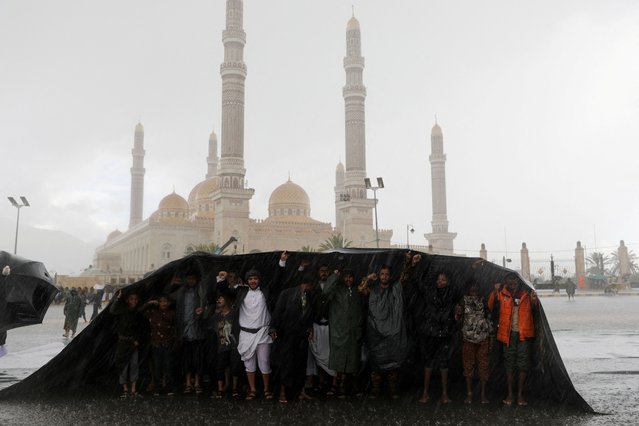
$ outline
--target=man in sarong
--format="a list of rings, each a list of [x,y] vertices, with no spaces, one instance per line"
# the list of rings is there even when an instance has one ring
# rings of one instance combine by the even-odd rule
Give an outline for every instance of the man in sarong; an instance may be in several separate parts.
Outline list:
[[[307,388],[313,388],[313,376],[319,376],[319,383],[320,389],[330,384],[331,388],[326,390],[327,396],[333,396],[337,391],[336,372],[329,367],[330,345],[330,340],[328,314],[328,304],[323,292],[327,284],[327,280],[330,273],[328,265],[324,264],[318,268],[318,279],[315,288],[319,294],[316,299],[315,318],[314,318],[312,338],[309,344],[309,351],[307,365]]]
[[[289,255],[286,251],[280,255],[279,267],[271,282],[262,285],[260,272],[256,270],[247,271],[246,278],[247,286],[239,286],[235,288],[236,298],[235,306],[237,310],[239,328],[238,351],[246,369],[249,388],[246,399],[253,400],[257,397],[256,380],[256,372],[258,364],[261,372],[264,388],[264,396],[266,400],[273,400],[273,394],[270,389],[270,355],[272,340],[269,331],[271,316],[269,305],[269,296],[271,292],[277,293],[277,289],[282,285],[279,281]]]

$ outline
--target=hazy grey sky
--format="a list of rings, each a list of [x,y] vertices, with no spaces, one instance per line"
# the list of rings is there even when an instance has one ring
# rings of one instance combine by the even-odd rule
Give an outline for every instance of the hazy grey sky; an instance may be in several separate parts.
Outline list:
[[[411,243],[426,244],[423,234],[430,231],[431,201],[429,156],[430,132],[436,114],[444,133],[450,230],[458,233],[455,250],[473,256],[485,241],[491,258],[500,258],[507,247],[513,257],[525,240],[536,259],[573,248],[579,239],[589,248],[599,247],[617,246],[620,239],[639,252],[639,166],[639,1],[444,1],[244,0],[247,64],[245,162],[249,185],[257,190],[250,207],[253,218],[265,218],[271,191],[290,177],[309,192],[313,218],[334,223],[334,173],[337,162],[344,159],[344,106],[341,91],[344,81],[345,30],[353,2],[361,25],[367,96],[367,168],[369,177],[383,176],[387,188],[378,191],[380,228],[393,228],[393,242],[406,244],[406,225],[414,225]],[[135,124],[140,118],[145,128],[145,218],[155,210],[161,198],[173,190],[185,197],[205,175],[208,135],[213,129],[220,135],[222,41],[225,0],[48,1],[6,0],[0,2],[0,138],[3,153],[0,219],[15,220],[15,210],[6,199],[6,195],[27,195],[33,206],[22,211],[22,224],[64,231],[98,245],[115,227],[124,230],[128,225],[131,151]],[[1,248],[11,249],[14,234],[0,235]]]

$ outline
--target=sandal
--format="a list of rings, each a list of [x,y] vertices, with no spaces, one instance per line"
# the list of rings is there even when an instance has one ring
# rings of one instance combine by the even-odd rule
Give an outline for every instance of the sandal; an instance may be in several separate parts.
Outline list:
[[[195,386],[195,393],[198,394],[202,394],[203,392],[203,388],[199,386]]]
[[[249,391],[247,394],[245,399],[248,401],[255,400],[257,396],[255,391]]]
[[[274,397],[272,392],[268,391],[266,391],[265,390],[264,395],[265,400],[273,400]]]
[[[187,385],[184,389],[183,393],[186,394],[191,394],[193,391],[193,387],[191,385]]]
[[[337,387],[333,386],[332,385],[326,393],[326,396],[332,396],[336,395],[338,391]]]
[[[129,394],[129,393],[126,389],[120,396],[119,398],[121,399],[125,399],[128,398]]]
[[[237,389],[233,389],[232,392],[231,397],[234,399],[236,399],[240,397],[240,394],[238,390]]]
[[[278,401],[280,404],[284,405],[288,404],[288,401],[285,396],[281,396]]]

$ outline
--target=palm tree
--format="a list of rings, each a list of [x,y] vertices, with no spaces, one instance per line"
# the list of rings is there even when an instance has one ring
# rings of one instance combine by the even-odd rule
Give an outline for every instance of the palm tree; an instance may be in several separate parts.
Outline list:
[[[186,251],[184,255],[188,255],[194,252],[202,252],[214,254],[222,254],[225,252],[219,253],[218,252],[220,248],[219,244],[211,243],[207,244],[203,243],[192,246],[189,246]]]
[[[301,247],[300,251],[305,252],[316,252],[317,250],[317,249],[309,245],[306,245]]]
[[[610,259],[611,267],[610,271],[611,275],[615,276],[619,274],[620,270],[620,261],[617,250],[615,250],[610,253]],[[631,250],[629,250],[628,253],[630,272],[631,276],[639,273],[639,266],[637,263],[637,255]]]
[[[346,239],[339,233],[332,235],[322,243],[319,245],[320,250],[328,250],[342,248],[347,248],[351,246],[352,242]]]
[[[586,272],[589,274],[598,275],[605,275],[609,272],[606,268],[611,264],[610,258],[601,252],[592,252],[587,258],[586,260],[589,266]]]

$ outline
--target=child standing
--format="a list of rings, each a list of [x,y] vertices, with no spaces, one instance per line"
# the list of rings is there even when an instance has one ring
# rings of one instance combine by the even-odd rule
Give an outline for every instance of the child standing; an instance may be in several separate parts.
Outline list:
[[[239,398],[238,386],[239,372],[241,372],[241,362],[237,348],[237,336],[233,333],[234,315],[232,308],[233,301],[232,296],[227,293],[222,293],[217,300],[217,309],[212,318],[212,330],[218,343],[217,348],[216,370],[217,374],[217,393],[213,394],[216,399],[221,399],[231,386],[231,394],[233,398]]]
[[[144,319],[137,310],[139,299],[136,293],[129,293],[126,297],[126,302],[123,307],[122,299],[122,291],[120,290],[115,294],[116,299],[110,308],[110,313],[117,316],[117,320],[116,329],[118,337],[114,361],[117,371],[119,371],[119,381],[123,391],[120,398],[125,398],[129,396],[139,396],[136,387],[139,371],[138,349],[140,345],[143,328]]]
[[[153,363],[153,377],[155,388],[154,396],[160,396],[160,391],[162,388],[166,392],[167,396],[173,396],[175,387],[173,371],[173,364],[176,335],[176,315],[175,310],[171,309],[171,301],[168,295],[162,295],[156,300],[152,300],[146,303],[141,309],[149,321],[150,327],[150,341]]]
[[[462,354],[463,372],[466,382],[467,396],[464,402],[471,403],[473,395],[472,388],[472,382],[476,370],[481,386],[481,404],[489,404],[486,394],[486,386],[489,374],[489,357],[492,338],[492,324],[486,303],[483,298],[479,296],[479,291],[476,282],[472,281],[467,284],[467,289],[457,312],[457,320],[462,319]]]

